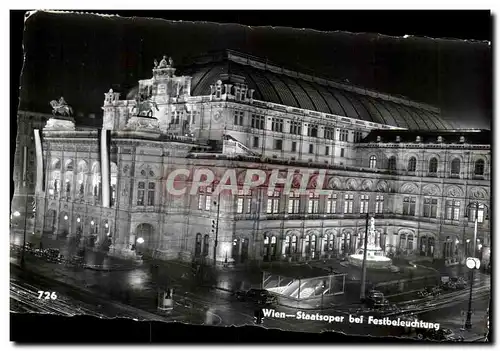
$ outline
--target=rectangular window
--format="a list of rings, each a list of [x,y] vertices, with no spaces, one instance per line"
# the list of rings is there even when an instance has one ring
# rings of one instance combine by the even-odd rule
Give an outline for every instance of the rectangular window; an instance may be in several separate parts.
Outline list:
[[[261,115],[252,114],[251,122],[251,126],[252,128],[261,129],[265,129],[265,117]]]
[[[234,125],[244,126],[243,125],[244,115],[244,111],[235,111],[234,114]]]
[[[404,197],[403,202],[403,215],[415,216],[415,209],[416,201],[416,197]]]
[[[237,213],[241,214],[242,212],[243,214],[243,205],[244,201],[243,197],[238,197],[237,200]]]
[[[332,214],[336,213],[337,198],[337,194],[333,193],[331,194],[329,194],[327,199],[326,206],[326,212]]]
[[[182,111],[174,111],[172,117],[171,123],[175,125],[179,125],[183,119],[183,116],[184,112]]]
[[[309,195],[308,209],[308,213],[318,213],[319,209],[319,194],[311,193]]]
[[[300,195],[297,193],[291,192],[289,196],[288,211],[289,214],[295,214],[299,213],[300,205]]]
[[[325,155],[328,156],[329,156],[329,146],[326,146],[325,149]]]
[[[148,186],[148,206],[154,206],[155,192],[155,183],[150,182]]]
[[[203,210],[205,203],[205,194],[200,193],[198,196],[198,208],[199,210]]]
[[[446,200],[446,219],[451,220],[459,220],[460,205],[460,201],[448,200]]]
[[[482,223],[484,221],[485,217],[485,208],[484,204],[479,204],[478,208],[476,209],[476,206],[470,206],[469,209],[469,221],[474,222],[476,218],[476,211],[477,209],[477,215],[478,223]]]
[[[342,141],[347,142],[348,140],[348,130],[344,129],[339,129],[339,140]]]
[[[324,132],[324,137],[325,139],[334,140],[335,138],[335,132],[334,128],[331,128],[325,127]]]
[[[344,213],[347,214],[352,214],[353,212],[353,195],[351,194],[345,194],[344,199],[345,197],[344,208]]]
[[[272,118],[272,131],[279,132],[283,132],[283,119],[279,118]]]
[[[360,131],[355,131],[354,134],[354,140],[352,141],[357,142],[358,142],[362,140],[363,139],[362,132]]]
[[[274,139],[274,149],[277,150],[282,150],[282,141],[283,143],[282,139]]]
[[[368,195],[360,195],[360,212],[361,214],[369,212],[368,211],[368,207],[369,199]]]
[[[279,213],[279,205],[280,193],[278,192],[270,192],[268,193],[267,206],[267,212],[268,214],[272,214]]]
[[[297,146],[297,142],[293,141],[295,142],[292,142],[291,150],[292,152],[296,152]]]
[[[206,188],[205,201],[205,210],[208,211],[211,209],[211,197],[212,189],[209,187]]]
[[[253,137],[253,146],[254,148],[258,148],[259,146],[259,137]]]
[[[344,148],[341,148],[340,151],[340,157],[344,157]]]
[[[317,137],[318,133],[318,125],[314,124],[309,124],[308,129],[308,136],[313,137]]]
[[[437,218],[437,206],[438,200],[433,198],[424,198],[423,216],[429,218]]]
[[[143,206],[144,204],[145,187],[145,183],[143,182],[139,182],[138,185],[137,206]]]
[[[314,151],[314,145],[313,144],[309,144],[309,152],[311,155]]]
[[[384,197],[381,195],[377,195],[376,198],[376,207],[375,212],[378,214],[383,213],[383,209]]]
[[[290,124],[290,134],[299,135],[301,135],[302,134],[301,123],[302,122],[292,121]]]

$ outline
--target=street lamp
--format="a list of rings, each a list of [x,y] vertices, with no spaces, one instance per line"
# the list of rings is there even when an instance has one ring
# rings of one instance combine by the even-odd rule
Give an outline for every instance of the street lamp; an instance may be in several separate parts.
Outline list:
[[[368,234],[369,218],[369,214],[367,210],[366,217],[366,224],[365,228],[363,256],[362,267],[361,283],[360,300],[363,301],[365,300],[366,278],[366,262],[367,252]]]
[[[20,216],[20,212],[19,211],[16,211],[12,214],[16,217],[19,217]]]
[[[214,246],[214,250],[213,254],[214,258],[214,266],[216,266],[216,258],[218,242],[218,228],[219,224],[220,204],[220,192],[219,192],[217,201],[214,201],[213,204],[217,206],[217,213],[216,220],[212,220],[212,231],[215,235]],[[227,261],[227,256],[226,259]]]
[[[479,269],[480,265],[480,260],[474,257],[468,257],[466,261],[466,265],[470,270],[471,281],[469,294],[469,298],[467,315],[465,325],[465,329],[471,329],[472,327],[471,316],[472,318],[472,293],[473,287],[474,271],[475,269]]]
[[[478,269],[480,265],[479,261],[476,257],[476,249],[478,239],[477,238],[478,214],[480,205],[478,201],[470,203],[465,210],[466,211],[465,216],[467,219],[467,214],[468,210],[471,205],[475,205],[474,233],[473,246],[473,251],[471,257],[467,258],[466,262],[466,266],[471,270],[470,275],[470,286],[469,301],[467,315],[465,325],[465,329],[471,329],[472,325],[471,319],[472,313],[472,291],[474,280],[474,269]]]

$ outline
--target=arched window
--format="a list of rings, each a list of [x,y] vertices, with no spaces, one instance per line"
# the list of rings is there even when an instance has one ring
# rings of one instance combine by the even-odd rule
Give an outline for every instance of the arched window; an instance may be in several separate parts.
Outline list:
[[[276,236],[272,236],[271,239],[270,255],[273,256],[277,255],[276,254],[276,246],[277,240]]]
[[[407,249],[408,251],[412,251],[413,249],[413,235],[411,234],[409,234],[407,238]]]
[[[408,162],[408,172],[415,172],[416,170],[416,159],[415,157],[411,157]]]
[[[203,244],[203,256],[208,256],[209,246],[209,236],[207,233],[204,237]]]
[[[285,247],[284,252],[287,256],[288,255],[290,254],[291,244],[291,238],[290,236],[286,236],[285,239]]]
[[[369,164],[369,168],[374,169],[376,168],[377,159],[376,156],[372,155],[371,157],[370,155]]]
[[[429,173],[433,174],[437,173],[437,171],[438,163],[437,158],[434,157],[430,159],[429,163],[429,167],[428,169]]]
[[[404,250],[406,247],[406,235],[404,234],[400,234],[399,248],[402,250]]]
[[[312,235],[311,238],[311,245],[310,250],[311,252],[315,252],[316,250],[316,235]]]
[[[199,257],[201,253],[202,237],[203,236],[199,233],[198,232],[196,236],[195,249],[195,257]]]
[[[484,172],[485,164],[483,159],[480,159],[475,162],[474,175],[478,175],[480,176],[484,175]]]
[[[117,180],[118,169],[116,163],[112,162],[111,163],[111,168],[110,166],[111,172],[110,179],[111,187],[111,191],[110,206],[112,207],[114,206],[116,202]]]
[[[291,253],[293,254],[297,252],[297,236],[295,235],[292,236],[291,247]]]
[[[454,176],[458,177],[460,172],[460,159],[458,158],[456,158],[452,160],[451,165],[451,169],[450,173],[453,177]]]
[[[395,156],[391,156],[388,161],[388,170],[393,171],[397,170],[396,169],[396,158]]]

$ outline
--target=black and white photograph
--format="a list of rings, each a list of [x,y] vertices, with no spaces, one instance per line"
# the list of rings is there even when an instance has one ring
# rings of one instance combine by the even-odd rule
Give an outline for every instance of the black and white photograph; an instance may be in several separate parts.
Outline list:
[[[343,17],[342,11],[326,10],[317,28],[312,23],[320,11],[311,12],[310,25],[293,21],[292,11],[276,12],[276,23],[272,22],[273,11],[262,11],[268,22],[250,20],[260,11],[241,11],[229,21],[216,20],[224,12],[196,11],[187,20],[185,12],[81,11],[25,10],[21,37],[10,43],[21,54],[10,57],[21,69],[12,76],[18,87],[10,115],[11,145],[9,234],[10,246],[10,316],[48,317],[71,321],[81,317],[80,333],[91,333],[92,326],[105,321],[110,329],[121,321],[165,327],[176,324],[201,328],[183,343],[195,342],[199,333],[250,327],[256,330],[322,335],[322,341],[339,342],[333,335],[401,340],[412,343],[490,343],[493,208],[492,199],[493,56],[491,38],[420,35],[347,30],[326,19]],[[491,12],[432,13],[436,18],[479,18],[492,28]],[[353,21],[379,17],[378,11],[346,12]],[[11,342],[27,332],[19,323],[11,326]],[[416,11],[422,22],[432,14]]]

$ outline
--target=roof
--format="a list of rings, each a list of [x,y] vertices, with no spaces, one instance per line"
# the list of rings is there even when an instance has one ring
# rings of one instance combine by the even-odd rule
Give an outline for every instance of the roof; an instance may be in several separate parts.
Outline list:
[[[330,114],[338,115],[408,129],[431,130],[453,129],[455,127],[440,116],[440,110],[435,107],[409,100],[405,98],[387,95],[355,86],[289,70],[266,61],[243,54],[227,51],[222,54],[213,55],[193,60],[188,67],[179,67],[178,74],[192,76],[191,87],[191,95],[195,96],[204,95],[210,95],[210,85],[214,84],[224,74],[244,77],[249,89],[254,89],[254,99]]]
[[[491,131],[478,129],[448,130],[436,130],[432,131],[412,130],[395,130],[377,129],[372,131],[359,143],[372,143],[377,142],[377,138],[380,137],[380,142],[387,143],[396,142],[396,137],[399,137],[400,143],[415,143],[418,135],[420,138],[420,143],[437,143],[438,136],[442,137],[442,143],[449,144],[457,144],[461,143],[481,145],[491,145]],[[463,135],[465,141],[461,142],[460,139]]]

